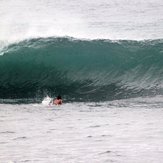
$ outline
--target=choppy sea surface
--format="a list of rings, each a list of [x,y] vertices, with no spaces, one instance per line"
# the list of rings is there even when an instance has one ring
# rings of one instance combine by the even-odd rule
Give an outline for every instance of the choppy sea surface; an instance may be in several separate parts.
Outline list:
[[[100,103],[68,103],[61,106],[44,106],[41,104],[23,104],[19,105],[1,104],[0,107],[0,162],[5,163],[23,163],[27,162],[34,163],[52,163],[56,162],[71,163],[84,163],[89,161],[91,163],[108,163],[112,162],[119,163],[142,163],[146,162],[151,163],[161,163],[163,158],[163,132],[162,128],[163,120],[163,106],[162,97],[148,99],[144,98],[138,98],[127,100],[122,100]]]

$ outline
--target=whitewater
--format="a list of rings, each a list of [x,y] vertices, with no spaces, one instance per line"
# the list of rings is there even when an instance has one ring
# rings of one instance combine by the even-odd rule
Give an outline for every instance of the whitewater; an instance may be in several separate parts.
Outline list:
[[[163,158],[163,138],[162,140],[163,134],[162,126],[163,122],[162,97],[157,97],[157,101],[155,98],[122,100],[102,103],[68,103],[56,108],[57,107],[45,107],[40,104],[16,105],[9,105],[0,104],[0,111],[0,161],[3,163],[23,163],[27,162],[34,163],[52,163],[56,162],[73,163],[84,163],[88,162],[93,163],[109,163],[113,162],[122,163],[142,163],[146,162],[151,163],[161,163]]]
[[[77,0],[69,0],[68,2],[65,0],[42,0],[41,2],[36,0],[28,0],[30,1],[22,0],[1,0],[0,7],[0,17],[1,15],[0,24],[0,41],[13,42],[35,37],[68,36],[78,38],[97,39],[101,38],[106,39],[116,40],[123,39],[135,40],[154,39],[159,39],[163,37],[163,16],[162,12],[163,2],[160,0],[151,0],[145,1],[139,0],[133,1],[135,0],[95,0],[97,1],[91,0],[90,1],[84,0],[81,1]]]
[[[146,1],[138,0],[79,0],[54,0],[43,0],[39,1],[35,0],[1,0],[0,3],[0,163],[80,163],[142,163],[146,162],[151,163],[162,163],[163,155],[163,54],[163,1],[159,0],[150,0]],[[54,99],[59,93],[62,97],[63,105],[59,106],[50,106],[42,102],[48,96]]]

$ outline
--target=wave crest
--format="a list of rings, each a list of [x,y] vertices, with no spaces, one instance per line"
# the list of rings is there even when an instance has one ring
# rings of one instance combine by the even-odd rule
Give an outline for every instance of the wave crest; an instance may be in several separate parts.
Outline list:
[[[70,101],[90,101],[109,100],[139,96],[161,94],[163,93],[163,40],[132,41],[120,40],[122,41],[100,40],[79,40],[72,38],[40,38],[36,39],[26,40],[9,46],[3,50],[3,54],[0,58],[0,98],[31,98],[39,100],[47,94],[54,96],[57,94],[62,94],[64,98]]]

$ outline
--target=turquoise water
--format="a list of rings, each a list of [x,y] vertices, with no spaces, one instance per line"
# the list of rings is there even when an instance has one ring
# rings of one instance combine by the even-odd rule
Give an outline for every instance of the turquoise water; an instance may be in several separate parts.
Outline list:
[[[3,54],[0,58],[0,98],[21,99],[33,98],[35,102],[41,100],[46,95],[54,96],[60,93],[68,101],[103,101],[142,96],[151,96],[161,94],[163,93],[162,89],[163,79],[162,72],[163,74],[163,41],[161,40],[132,41],[128,40],[115,41],[107,40],[82,40],[71,38],[44,38],[32,39],[13,44],[3,49]]]

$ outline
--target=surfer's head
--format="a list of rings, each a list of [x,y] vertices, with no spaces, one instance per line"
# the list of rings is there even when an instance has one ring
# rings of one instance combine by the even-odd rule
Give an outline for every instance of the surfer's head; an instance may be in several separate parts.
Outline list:
[[[59,96],[58,94],[57,99],[62,99],[60,95]]]

